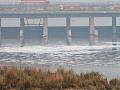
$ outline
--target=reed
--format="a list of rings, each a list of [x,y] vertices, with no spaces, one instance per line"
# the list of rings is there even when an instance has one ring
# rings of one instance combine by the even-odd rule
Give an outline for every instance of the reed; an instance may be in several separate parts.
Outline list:
[[[65,71],[65,70],[61,68],[57,69],[58,70],[53,72],[51,71],[44,71],[41,69],[34,69],[28,68],[20,69],[13,67],[3,67],[5,68],[0,68],[0,90],[119,90],[120,88],[120,80],[118,79],[113,79],[109,81],[100,74],[97,72],[85,73],[77,74],[72,71],[73,70]]]

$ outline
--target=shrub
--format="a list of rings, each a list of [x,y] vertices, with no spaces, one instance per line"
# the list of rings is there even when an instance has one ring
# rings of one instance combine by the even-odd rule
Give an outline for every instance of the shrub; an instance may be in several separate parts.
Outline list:
[[[10,89],[11,88],[15,88],[16,87],[16,83],[17,83],[19,79],[17,73],[17,69],[12,67],[12,68],[7,69],[7,70],[4,75],[5,77],[5,79],[6,87]]]
[[[0,75],[0,90],[5,90],[5,77],[4,77]]]
[[[17,90],[36,90],[34,89],[41,90],[62,90],[66,89],[70,90],[81,90],[79,89],[86,90],[120,90],[120,80],[118,79],[112,79],[109,83],[106,78],[102,77],[104,76],[102,75],[97,72],[85,73],[81,73],[80,75],[73,72],[72,70],[66,71],[64,69],[60,68],[56,71],[54,72],[49,71],[43,72],[39,69],[35,70],[37,69],[24,68],[26,69],[18,69],[13,67],[9,68],[5,67],[7,68],[0,68],[0,90],[14,89]]]
[[[112,90],[113,89],[120,90],[120,80],[115,78],[116,79],[112,79],[109,83]]]

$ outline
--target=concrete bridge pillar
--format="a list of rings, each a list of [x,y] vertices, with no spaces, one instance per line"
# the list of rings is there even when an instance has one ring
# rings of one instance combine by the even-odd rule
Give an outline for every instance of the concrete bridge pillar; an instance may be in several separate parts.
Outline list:
[[[67,45],[69,45],[70,47],[72,40],[72,36],[71,38],[72,35],[71,30],[71,26],[70,17],[66,17],[66,23],[67,35]]]
[[[89,30],[90,28],[89,35],[89,45],[91,46],[95,45],[95,31],[96,33],[95,28],[94,17],[89,17],[89,28],[90,26]]]
[[[45,17],[43,19],[43,45],[47,45],[48,43],[48,19],[49,18]]]
[[[116,23],[116,17],[112,17],[112,39],[113,45],[116,45],[117,40],[117,36],[116,33],[117,35]]]
[[[95,45],[97,45],[99,40],[99,36],[98,38],[99,34],[98,30],[95,30]]]
[[[23,47],[24,45],[24,18],[20,18],[20,47]]]
[[[1,23],[1,17],[0,19],[0,48],[2,45],[2,33],[1,30],[2,32]]]

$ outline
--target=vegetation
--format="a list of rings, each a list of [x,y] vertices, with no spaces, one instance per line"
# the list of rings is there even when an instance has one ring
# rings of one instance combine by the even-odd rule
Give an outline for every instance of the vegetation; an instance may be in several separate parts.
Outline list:
[[[0,70],[0,90],[120,90],[120,80],[118,79],[113,79],[109,81],[100,74],[98,72],[84,73],[79,74],[81,75],[74,73],[71,69],[70,71],[66,71],[63,69],[61,69],[61,68],[54,72],[48,71],[44,71],[40,69],[28,69],[30,68],[20,69],[12,67],[11,68],[5,67],[1,67]]]

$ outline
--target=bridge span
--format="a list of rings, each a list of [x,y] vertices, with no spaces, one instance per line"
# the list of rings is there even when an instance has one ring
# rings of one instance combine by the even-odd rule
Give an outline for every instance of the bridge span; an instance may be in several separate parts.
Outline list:
[[[116,17],[120,17],[120,11],[43,11],[35,9],[36,10],[30,10],[14,9],[1,9],[0,7],[0,47],[2,44],[2,40],[1,35],[2,35],[1,31],[2,29],[1,22],[1,18],[20,18],[20,47],[23,47],[24,45],[24,32],[25,22],[25,18],[42,18],[43,20],[43,25],[42,23],[43,29],[43,45],[47,45],[48,43],[48,34],[49,36],[48,29],[48,18],[65,17],[66,19],[66,31],[67,41],[67,45],[71,45],[72,41],[71,25],[70,21],[71,17],[89,17],[89,44],[92,45],[96,45],[98,38],[98,32],[95,28],[94,18],[97,17],[112,17],[112,42],[116,42],[117,41],[116,30]]]

